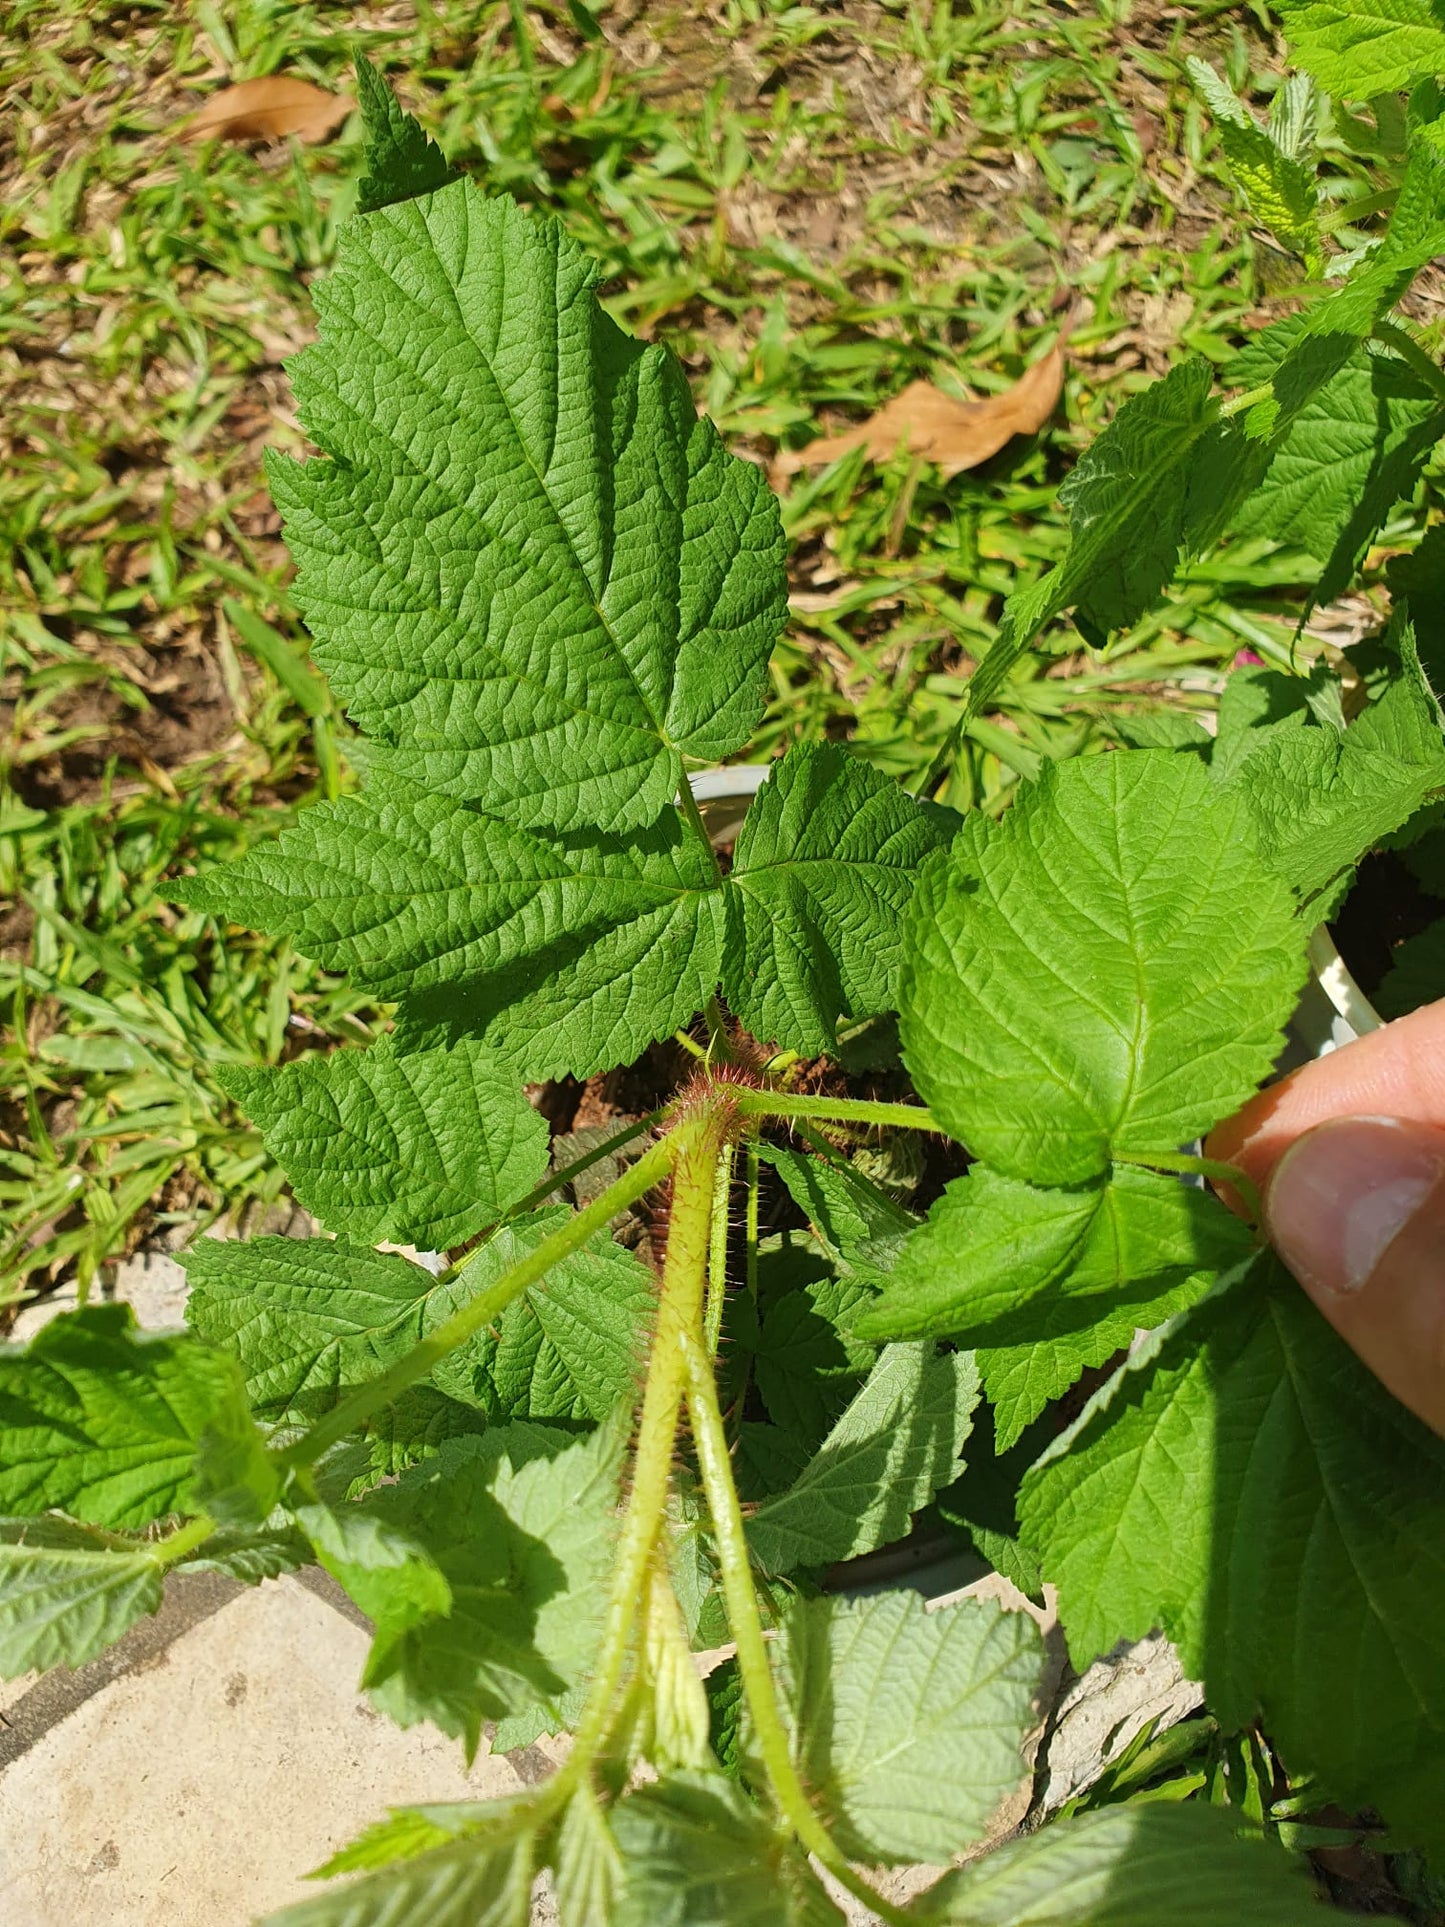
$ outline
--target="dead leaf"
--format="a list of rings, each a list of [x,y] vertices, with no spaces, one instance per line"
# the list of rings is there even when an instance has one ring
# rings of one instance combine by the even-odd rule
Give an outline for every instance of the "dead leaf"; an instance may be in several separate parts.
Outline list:
[[[208,100],[191,118],[185,132],[185,139],[273,140],[292,135],[311,144],[326,139],[356,106],[350,96],[330,94],[308,82],[283,75],[271,75],[224,88]]]
[[[800,450],[780,452],[773,467],[781,475],[835,460],[861,446],[872,461],[884,460],[901,450],[935,463],[949,477],[983,463],[1015,435],[1035,433],[1048,420],[1058,402],[1063,382],[1064,358],[1062,342],[1026,371],[1013,388],[974,402],[959,401],[926,381],[915,381],[863,423],[841,434],[820,438]]]

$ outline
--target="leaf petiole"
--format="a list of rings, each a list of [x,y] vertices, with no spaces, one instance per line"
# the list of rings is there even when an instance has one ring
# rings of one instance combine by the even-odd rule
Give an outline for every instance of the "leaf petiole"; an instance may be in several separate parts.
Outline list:
[[[1251,1224],[1257,1226],[1262,1222],[1262,1201],[1257,1187],[1242,1169],[1230,1163],[1191,1154],[1150,1153],[1146,1155],[1130,1156],[1115,1152],[1112,1161],[1122,1165],[1180,1175],[1197,1175],[1232,1188],[1245,1206]]]
[[[852,1868],[812,1806],[797,1771],[776,1695],[752,1576],[742,1516],[732,1472],[713,1368],[697,1332],[684,1332],[681,1342],[690,1422],[715,1539],[730,1629],[736,1644],[739,1670],[765,1771],[784,1818],[803,1845],[836,1880],[891,1927],[910,1927],[916,1919],[880,1896]]]
[[[736,1100],[739,1113],[746,1117],[815,1118],[825,1121],[895,1126],[942,1134],[942,1128],[924,1107],[917,1105],[789,1094],[765,1090],[747,1090],[739,1093]]]
[[[215,1533],[218,1524],[211,1516],[203,1513],[192,1519],[164,1539],[154,1542],[150,1548],[158,1566],[168,1568],[186,1558]]]

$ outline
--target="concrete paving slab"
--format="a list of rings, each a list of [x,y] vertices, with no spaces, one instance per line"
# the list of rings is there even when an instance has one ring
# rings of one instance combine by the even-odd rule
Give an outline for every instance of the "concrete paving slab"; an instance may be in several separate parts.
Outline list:
[[[119,1674],[39,1733],[0,1772],[0,1919],[9,1927],[239,1927],[317,1890],[299,1878],[393,1805],[510,1794],[551,1769],[557,1755],[543,1744],[508,1758],[481,1756],[468,1773],[458,1744],[426,1725],[402,1732],[356,1691],[368,1635],[293,1577],[240,1593],[137,1666]],[[5,1710],[8,1722],[22,1722],[24,1697]]]

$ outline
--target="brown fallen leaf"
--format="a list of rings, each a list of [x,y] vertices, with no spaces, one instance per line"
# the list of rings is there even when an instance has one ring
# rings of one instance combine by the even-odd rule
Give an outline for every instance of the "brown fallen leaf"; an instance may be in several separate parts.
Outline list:
[[[983,463],[1015,435],[1036,433],[1050,417],[1059,399],[1063,383],[1064,358],[1062,342],[1029,368],[1012,388],[977,401],[961,402],[926,381],[914,381],[863,423],[838,435],[823,437],[796,451],[781,451],[774,462],[775,472],[786,475],[805,467],[833,461],[861,446],[874,461],[886,459],[901,449],[935,463],[949,477]]]
[[[185,139],[273,140],[293,135],[310,144],[328,138],[356,105],[350,96],[330,94],[308,82],[283,75],[269,75],[227,87],[211,97],[190,119],[185,131]]]

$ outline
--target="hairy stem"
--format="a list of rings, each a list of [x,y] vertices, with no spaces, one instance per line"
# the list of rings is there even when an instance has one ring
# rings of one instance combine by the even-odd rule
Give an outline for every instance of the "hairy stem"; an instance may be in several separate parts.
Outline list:
[[[158,1565],[167,1568],[186,1558],[215,1533],[217,1525],[213,1518],[203,1512],[163,1539],[155,1542],[150,1549]]]
[[[1128,1166],[1181,1175],[1198,1175],[1229,1186],[1237,1193],[1255,1226],[1262,1221],[1262,1203],[1258,1190],[1244,1170],[1230,1163],[1191,1154],[1151,1153],[1134,1157],[1115,1152],[1112,1161]]]
[[[725,1142],[720,1148],[717,1160],[712,1201],[706,1294],[705,1331],[709,1355],[715,1357],[720,1339],[725,1303],[729,1212],[734,1150],[732,1142]]]
[[[305,1434],[278,1454],[281,1464],[291,1467],[308,1465],[431,1371],[442,1359],[491,1324],[520,1293],[541,1280],[554,1265],[582,1246],[617,1215],[664,1177],[678,1154],[676,1133],[651,1148],[611,1186],[497,1280],[461,1306],[386,1371],[359,1386]]]
[[[816,1118],[827,1121],[898,1126],[941,1134],[941,1127],[924,1107],[907,1104],[840,1099],[824,1096],[804,1096],[766,1090],[747,1090],[739,1093],[737,1100],[738,1110],[745,1117]]]
[[[746,1148],[746,1174],[747,1194],[745,1228],[745,1280],[746,1288],[755,1306],[758,1298],[758,1264],[760,1189],[759,1155],[755,1138],[749,1138]]]
[[[661,1121],[664,1110],[658,1109],[626,1126],[584,1154],[553,1172],[524,1197],[508,1208],[496,1223],[506,1222],[529,1212],[574,1179],[648,1131]],[[448,1280],[457,1277],[478,1253],[472,1250],[442,1275]]]
[[[721,1154],[726,1148],[726,1116],[720,1107],[677,1130],[672,1205],[655,1334],[649,1361],[629,1500],[610,1588],[600,1654],[570,1755],[556,1777],[558,1801],[572,1791],[605,1741],[617,1714],[619,1692],[665,1513],[679,1413],[684,1389],[683,1335],[700,1331],[713,1212],[714,1185]]]
[[[1219,412],[1220,419],[1227,419],[1249,410],[1258,404],[1276,398],[1273,383],[1269,382],[1231,398],[1220,405]]]
[[[794,1762],[771,1673],[712,1366],[698,1333],[684,1333],[683,1350],[689,1416],[718,1553],[723,1590],[743,1686],[764,1768],[782,1814],[802,1844],[838,1881],[885,1921],[904,1927],[912,1918],[877,1894],[852,1868],[810,1803]]]

